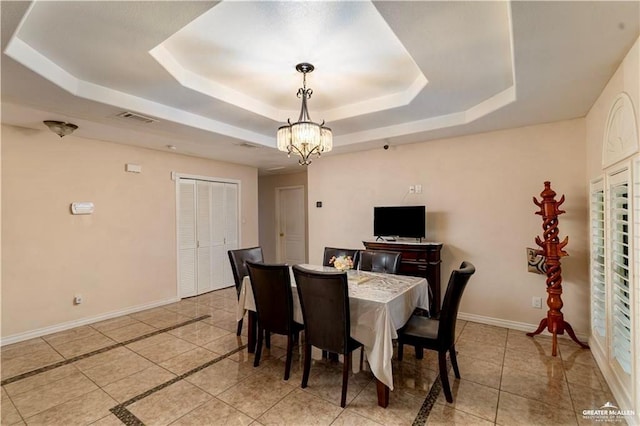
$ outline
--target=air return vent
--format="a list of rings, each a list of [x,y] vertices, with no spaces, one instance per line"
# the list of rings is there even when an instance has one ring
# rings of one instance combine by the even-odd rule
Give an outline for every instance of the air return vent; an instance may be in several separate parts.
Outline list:
[[[136,113],[130,112],[123,112],[119,114],[118,113],[117,117],[133,121],[137,121],[139,122],[148,124],[153,123],[158,121],[158,120],[148,117]]]

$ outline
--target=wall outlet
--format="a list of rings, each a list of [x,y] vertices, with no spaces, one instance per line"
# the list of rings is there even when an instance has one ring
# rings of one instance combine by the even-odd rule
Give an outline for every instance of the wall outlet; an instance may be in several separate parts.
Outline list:
[[[73,301],[74,304],[77,305],[81,304],[83,301],[83,297],[80,295],[75,295]]]
[[[415,184],[415,190],[416,194],[421,194],[422,192],[422,186],[421,184],[417,184],[416,186]]]
[[[540,297],[532,297],[532,301],[531,304],[533,308],[541,309],[542,307],[542,298]]]

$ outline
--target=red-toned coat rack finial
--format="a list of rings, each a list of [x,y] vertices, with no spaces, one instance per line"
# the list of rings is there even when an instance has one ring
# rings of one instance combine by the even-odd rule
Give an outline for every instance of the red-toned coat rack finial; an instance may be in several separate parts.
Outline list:
[[[551,183],[547,181],[543,183],[545,187],[541,194],[542,199],[540,203],[534,195],[533,202],[541,209],[535,213],[543,217],[543,239],[536,237],[535,242],[540,248],[536,254],[544,256],[547,276],[546,283],[548,296],[547,300],[548,310],[547,317],[542,319],[536,331],[526,334],[531,337],[541,333],[546,327],[552,335],[552,355],[557,356],[557,335],[563,335],[566,330],[570,337],[583,348],[587,349],[590,347],[578,340],[570,324],[564,320],[561,310],[563,303],[561,298],[562,290],[562,282],[560,258],[569,255],[563,249],[568,243],[568,236],[563,241],[559,241],[558,216],[566,212],[559,208],[565,201],[564,194],[559,201],[555,200],[556,193],[551,188]]]

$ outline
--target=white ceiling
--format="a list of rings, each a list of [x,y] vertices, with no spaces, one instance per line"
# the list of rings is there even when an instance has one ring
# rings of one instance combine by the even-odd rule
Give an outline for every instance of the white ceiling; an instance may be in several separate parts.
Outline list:
[[[2,123],[44,130],[43,119],[69,121],[80,126],[74,135],[163,150],[175,145],[175,152],[255,166],[263,173],[284,166],[280,171],[299,170],[296,160],[275,149],[275,130],[289,118],[298,119],[300,101],[295,95],[303,80],[294,65],[310,61],[317,69],[307,77],[307,85],[314,91],[308,107],[314,121],[326,120],[335,133],[333,154],[526,125],[583,117],[640,33],[640,2],[445,1],[399,2],[139,1],[2,2]],[[148,124],[116,117],[126,110],[158,120]],[[52,133],[52,142],[69,143],[73,135],[61,141]]]

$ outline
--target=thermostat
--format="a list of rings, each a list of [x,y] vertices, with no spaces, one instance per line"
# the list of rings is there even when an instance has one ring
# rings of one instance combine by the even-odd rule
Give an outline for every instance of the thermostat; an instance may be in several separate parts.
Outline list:
[[[126,172],[137,173],[141,173],[142,169],[141,165],[131,163],[127,163],[125,166],[125,170]]]
[[[91,202],[73,202],[71,205],[71,210],[72,214],[76,215],[87,214],[92,214],[94,210],[94,204]]]

